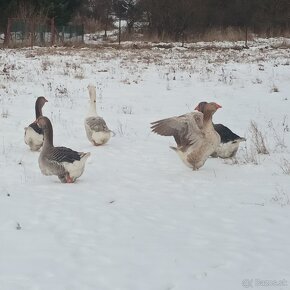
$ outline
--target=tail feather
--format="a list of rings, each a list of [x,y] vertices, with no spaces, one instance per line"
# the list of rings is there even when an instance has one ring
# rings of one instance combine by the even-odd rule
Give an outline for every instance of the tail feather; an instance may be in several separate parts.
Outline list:
[[[81,160],[85,160],[92,154],[89,152],[85,153],[83,152],[80,157],[81,157]]]
[[[237,140],[235,141],[240,142],[246,141],[246,139],[247,138],[241,137]]]

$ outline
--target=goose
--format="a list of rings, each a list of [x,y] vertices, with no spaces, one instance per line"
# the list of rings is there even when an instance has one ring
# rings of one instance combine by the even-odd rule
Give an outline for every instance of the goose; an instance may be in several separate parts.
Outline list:
[[[219,157],[224,159],[227,158],[234,158],[238,150],[240,142],[246,141],[246,139],[242,137],[241,137],[234,133],[227,127],[222,124],[213,124],[214,128],[220,136],[221,140],[221,142],[214,152],[210,155],[213,157]],[[206,104],[208,103],[206,102],[200,102],[197,107],[196,109],[201,112],[203,112]]]
[[[25,143],[29,146],[31,151],[38,151],[41,147],[43,143],[43,133],[36,123],[36,121],[32,122],[29,126],[24,128],[25,132],[24,135],[24,139]],[[35,109],[36,119],[41,116],[42,116],[42,108],[46,102],[48,102],[46,98],[42,96],[38,97],[35,103]]]
[[[43,130],[44,138],[43,147],[40,153],[38,161],[41,172],[45,175],[57,175],[62,183],[74,183],[77,178],[81,176],[84,170],[86,160],[90,156],[90,152],[86,153],[82,152],[78,152],[66,147],[54,147],[53,142],[53,130],[52,125],[50,121],[47,117],[42,116],[37,119],[37,125]]]
[[[177,147],[169,147],[177,152],[180,157],[185,164],[194,170],[196,170],[203,166],[208,157],[215,151],[220,142],[220,135],[214,130],[212,122],[212,116],[221,106],[213,102],[205,105],[203,113],[199,112],[193,112],[178,116],[156,121],[151,123],[151,128],[153,132],[163,136],[173,136],[177,144]]]
[[[85,119],[85,126],[86,134],[88,139],[93,145],[98,146],[107,143],[111,136],[111,131],[107,126],[105,120],[101,117],[97,115],[96,108],[96,87],[93,85],[89,85],[88,88],[90,99],[90,104],[89,111],[86,118]]]

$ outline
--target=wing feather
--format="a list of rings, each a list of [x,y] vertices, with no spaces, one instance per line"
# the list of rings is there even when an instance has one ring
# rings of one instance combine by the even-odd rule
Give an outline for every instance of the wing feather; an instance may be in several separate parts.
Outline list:
[[[105,120],[101,117],[89,117],[86,119],[86,123],[89,128],[93,131],[97,132],[104,131],[108,132],[110,131],[106,124]]]
[[[203,114],[199,112],[194,112],[186,114],[180,116],[169,118],[153,122],[151,127],[152,131],[160,135],[165,136],[173,136],[178,146],[185,147],[193,144],[199,141],[203,136],[202,127],[203,129]]]
[[[66,147],[54,147],[50,153],[50,159],[51,159],[57,162],[66,162],[73,163],[74,161],[78,161],[81,159],[82,153],[78,152]]]

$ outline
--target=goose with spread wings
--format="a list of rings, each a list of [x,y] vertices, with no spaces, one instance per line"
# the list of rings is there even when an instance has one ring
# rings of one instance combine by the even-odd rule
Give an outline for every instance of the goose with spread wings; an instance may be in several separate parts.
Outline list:
[[[199,112],[194,112],[153,122],[151,128],[153,132],[163,136],[173,136],[178,147],[170,147],[176,151],[185,164],[194,170],[196,170],[203,166],[208,157],[215,151],[220,142],[220,135],[214,130],[212,122],[212,116],[221,106],[213,102],[206,105],[203,113]]]
[[[59,178],[62,183],[74,183],[76,179],[82,175],[84,171],[85,163],[87,159],[90,155],[90,153],[78,152],[66,147],[54,147],[53,142],[53,130],[52,125],[50,121],[47,117],[42,116],[37,119],[37,125],[43,130],[44,136],[44,140],[43,147],[40,153],[38,161],[41,172],[45,175],[55,175]]]

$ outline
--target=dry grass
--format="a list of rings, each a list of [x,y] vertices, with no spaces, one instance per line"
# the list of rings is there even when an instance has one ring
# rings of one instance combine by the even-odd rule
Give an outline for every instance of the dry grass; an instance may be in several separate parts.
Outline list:
[[[142,40],[146,42],[158,43],[159,42],[171,42],[173,41],[172,37],[169,36],[165,33],[161,33],[163,34],[159,35],[156,33],[151,33],[145,32],[142,37]]]
[[[275,92],[275,93],[279,92],[279,88],[274,84],[271,89],[271,92]]]
[[[194,36],[193,37],[194,40],[209,42],[216,41],[244,41],[246,36],[245,30],[238,28],[229,27],[225,29],[219,29],[215,28],[207,30],[205,33]],[[248,41],[253,40],[254,38],[254,34],[248,31]]]
[[[289,49],[290,47],[290,43],[289,39],[288,41],[284,39],[285,40],[281,41],[282,42],[274,45],[272,45],[272,47],[278,49],[276,48],[285,49]]]
[[[257,123],[253,121],[251,121],[250,126],[251,140],[258,154],[269,154],[268,146],[266,144],[266,140],[265,136],[262,132],[258,127]]]
[[[233,164],[240,164],[238,163],[245,164],[251,164],[258,165],[260,162],[259,157],[256,150],[253,146],[248,147],[246,143],[244,147],[245,148],[241,148],[241,153],[238,158],[235,158]]]
[[[278,186],[276,188],[276,192],[274,196],[272,197],[271,202],[275,203],[281,206],[281,207],[288,206],[290,205],[290,200],[287,192],[282,187]]]
[[[1,117],[4,118],[8,118],[9,114],[8,109],[6,109],[2,108]]]
[[[280,152],[284,152],[287,147],[285,139],[286,132],[289,132],[289,128],[288,124],[287,115],[284,115],[282,122],[278,124],[273,124],[272,120],[268,122],[268,126],[271,130],[273,135],[273,139],[275,142],[275,149],[273,150]]]
[[[123,106],[122,108],[122,112],[125,114],[132,114],[133,112],[132,107],[130,106]]]
[[[83,69],[83,68],[80,67],[80,68],[75,69],[75,73],[74,76],[76,79],[80,79],[80,80],[85,78],[85,73]]]
[[[127,127],[126,123],[125,125],[120,121],[118,121],[117,134],[122,137],[125,135],[126,135]]]
[[[44,59],[43,61],[42,59],[41,66],[41,67],[43,71],[47,71],[49,68],[50,66],[51,68],[52,64],[48,59]]]
[[[280,166],[280,167],[282,170],[284,174],[290,175],[290,161],[284,158],[285,159],[282,159]]]

